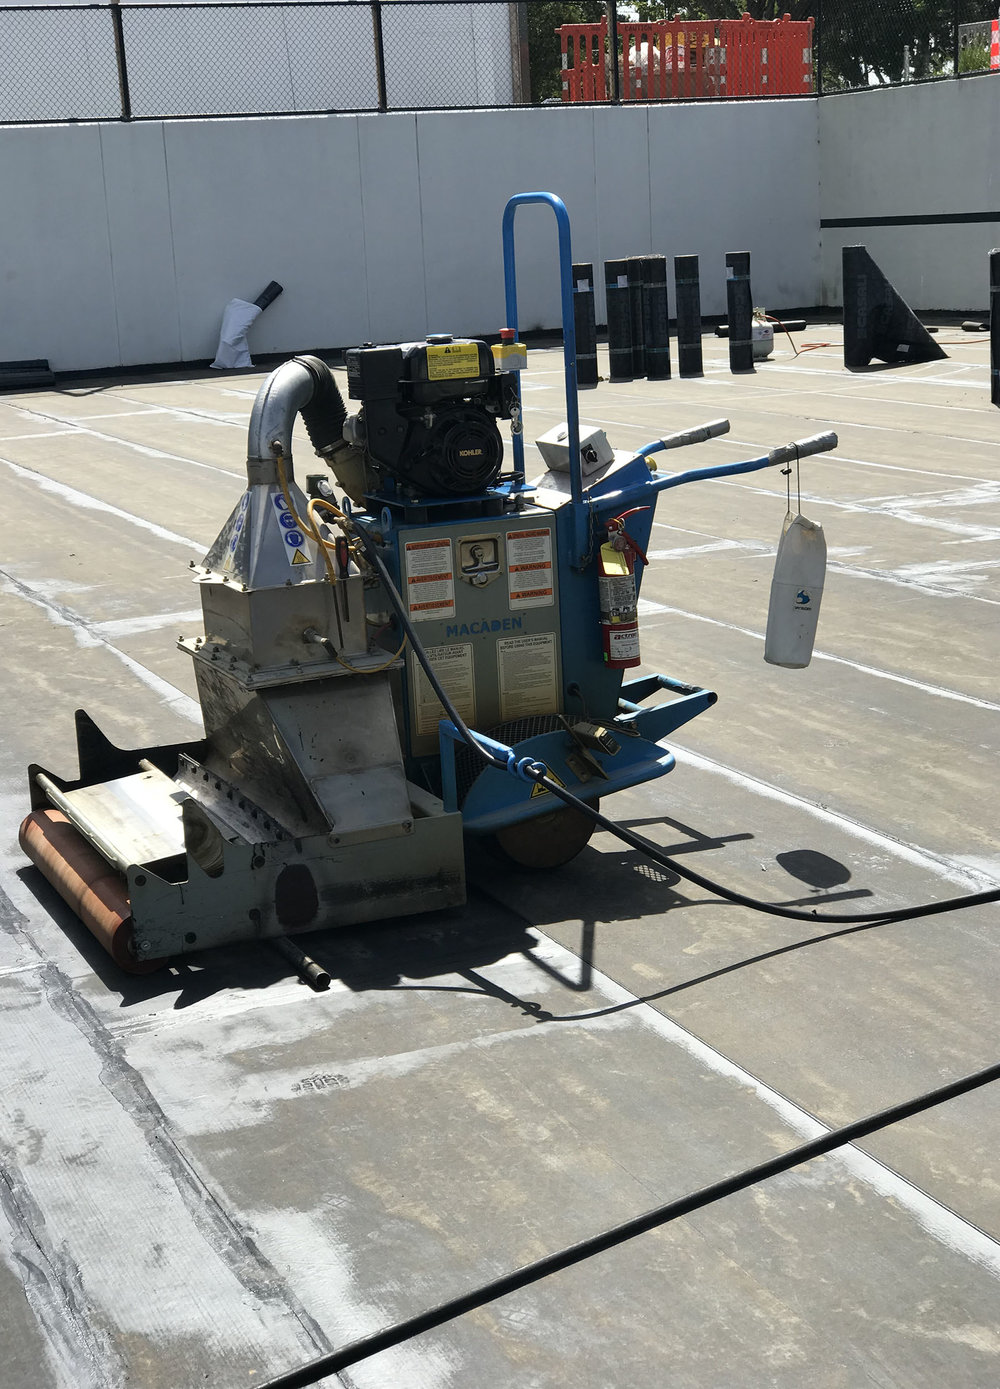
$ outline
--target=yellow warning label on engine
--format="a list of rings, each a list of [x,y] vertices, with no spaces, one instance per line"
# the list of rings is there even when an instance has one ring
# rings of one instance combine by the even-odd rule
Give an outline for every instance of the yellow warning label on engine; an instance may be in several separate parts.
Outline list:
[[[541,795],[547,794],[551,794],[546,787],[537,782],[532,788],[529,798],[534,798]],[[565,787],[563,780],[549,768],[546,765],[547,776],[558,785],[561,787]]]
[[[426,351],[427,370],[428,380],[435,381],[478,377],[480,373],[478,344],[473,343],[428,344]]]
[[[309,558],[303,550],[298,549],[295,550],[290,563],[293,565],[309,564]]]

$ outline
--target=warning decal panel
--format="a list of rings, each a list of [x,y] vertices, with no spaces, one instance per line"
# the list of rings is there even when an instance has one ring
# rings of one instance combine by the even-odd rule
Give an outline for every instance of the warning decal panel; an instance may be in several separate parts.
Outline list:
[[[506,534],[509,603],[511,610],[553,605],[554,597],[551,530],[548,526],[526,530],[511,530]]]
[[[533,787],[529,798],[535,798],[542,795],[551,794],[548,788],[537,782]],[[565,787],[565,782],[550,768],[546,764],[546,769],[547,777],[552,780],[561,787]]]
[[[543,633],[498,640],[497,647],[501,717],[503,720],[553,712],[557,709],[556,642],[554,633]]]
[[[455,588],[451,538],[441,537],[405,543],[405,558],[406,601],[410,617],[415,621],[450,618],[455,616]]]
[[[429,381],[452,379],[476,378],[480,375],[479,358],[479,350],[476,343],[451,343],[444,345],[429,345],[426,349],[427,377]]]
[[[298,523],[292,513],[288,510],[283,492],[279,488],[271,495],[276,520],[284,542],[284,552],[289,566],[309,564],[310,558],[305,535],[298,527]]]
[[[223,566],[224,570],[232,570],[235,560],[235,554],[245,522],[250,499],[250,490],[248,489],[243,495],[234,523]]]
[[[473,725],[475,721],[475,702],[473,648],[471,643],[432,646],[425,649],[431,665],[442,686],[462,719]],[[415,731],[418,736],[436,733],[439,720],[447,716],[422,668],[411,651],[409,655],[409,663]]]

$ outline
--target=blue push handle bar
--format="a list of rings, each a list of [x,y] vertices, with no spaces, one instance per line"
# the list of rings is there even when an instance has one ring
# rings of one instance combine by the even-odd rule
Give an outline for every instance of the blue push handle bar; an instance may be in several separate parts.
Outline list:
[[[582,500],[582,481],[576,377],[575,321],[573,301],[571,236],[568,212],[562,200],[550,192],[528,192],[512,196],[505,205],[502,223],[502,235],[507,326],[517,334],[518,325],[514,243],[514,217],[518,206],[533,203],[544,203],[551,207],[556,217],[558,233],[560,282],[571,490],[572,501],[579,506]],[[524,448],[523,430],[513,433],[515,488],[524,484]]]
[[[676,432],[642,447],[637,452],[637,457],[647,457],[658,452],[700,443],[727,433],[731,427],[728,419],[719,419],[700,426]]]
[[[777,447],[762,457],[733,464],[722,464],[646,480],[616,492],[602,494],[597,500],[603,512],[612,501],[617,506],[640,500],[648,495],[692,482],[720,478],[757,471],[767,467],[788,463],[815,454],[837,448],[838,438],[835,432],[827,432]],[[646,447],[655,452],[660,443]]]

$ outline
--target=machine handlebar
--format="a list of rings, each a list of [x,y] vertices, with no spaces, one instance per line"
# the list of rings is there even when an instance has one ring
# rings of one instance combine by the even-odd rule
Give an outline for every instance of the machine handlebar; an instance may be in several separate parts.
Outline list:
[[[712,421],[704,425],[678,431],[645,445],[637,451],[637,456],[645,457],[660,451],[683,447],[712,439],[728,432],[730,428],[730,420],[722,418]]]
[[[768,455],[768,465],[785,464],[812,455],[832,450],[838,446],[838,436],[834,431],[828,431],[780,446],[770,451]]]

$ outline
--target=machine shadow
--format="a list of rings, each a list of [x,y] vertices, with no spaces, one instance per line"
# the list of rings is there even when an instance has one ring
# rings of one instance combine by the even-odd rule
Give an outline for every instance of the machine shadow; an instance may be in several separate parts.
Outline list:
[[[601,927],[612,929],[622,921],[669,915],[672,910],[724,906],[721,901],[635,850],[603,839],[599,847],[590,846],[563,868],[541,871],[512,866],[475,839],[467,843],[468,899],[467,904],[416,917],[396,918],[351,928],[325,928],[292,938],[336,980],[353,991],[413,989],[487,994],[539,1021],[555,1020],[557,1015],[528,998],[511,992],[479,971],[517,954],[538,970],[540,981],[553,981],[574,995],[591,991]],[[218,947],[171,961],[154,974],[134,975],[121,971],[36,868],[25,868],[18,874],[45,914],[124,1009],[156,1002],[180,1010],[229,990],[266,990],[294,977],[294,969],[263,940]],[[817,850],[798,848],[777,853],[774,860],[790,877],[812,889],[807,897],[774,899],[781,905],[812,908],[872,895],[870,888],[842,889],[852,876],[849,868]],[[678,820],[660,816],[627,820],[629,829],[659,831],[649,842],[677,859],[755,838],[750,831],[710,835]],[[858,928],[848,927],[794,941],[773,942],[761,951],[726,962],[696,978],[680,981],[650,998],[659,997]],[[536,932],[568,920],[580,923],[579,944],[571,948],[572,968],[541,955]]]
[[[528,956],[538,943],[525,921],[473,888],[466,906],[440,910],[421,917],[396,918],[350,928],[325,928],[291,937],[335,979],[354,991],[400,988],[403,980],[419,980],[425,990],[438,978],[452,980],[439,986],[444,992],[502,992],[472,973],[513,955]],[[19,871],[19,877],[37,901],[49,930],[58,930],[110,993],[120,996],[122,1008],[160,1001],[180,1010],[229,990],[264,990],[295,976],[293,967],[264,941],[252,941],[219,947],[171,960],[156,972],[136,976],[120,969],[38,870],[32,866]],[[36,936],[36,943],[44,954],[44,941]]]
[[[443,992],[484,992],[484,985],[470,976],[475,969],[490,966],[513,954],[526,955],[537,943],[525,924],[495,903],[472,894],[464,907],[443,909],[421,917],[392,918],[356,927],[327,928],[294,935],[291,939],[337,981],[353,992],[398,990],[407,987],[406,981],[418,981],[421,990],[439,989]],[[173,1005],[177,1010],[229,989],[264,989],[295,976],[295,969],[263,940],[210,949],[188,960],[174,960],[166,969],[172,977],[165,992],[182,987]],[[151,990],[157,976],[127,977],[133,1001],[138,989]]]
[[[534,953],[532,963],[572,991],[581,993],[591,989],[601,926],[612,932],[658,916],[667,920],[673,910],[709,909],[748,913],[752,908],[732,905],[639,852],[605,837],[593,843],[564,868],[543,873],[501,863],[482,846],[469,853],[470,878],[479,888],[525,917],[538,931],[579,921],[579,944],[572,947],[580,962],[579,977],[571,977]],[[850,867],[817,850],[799,847],[777,853],[772,861],[794,882],[810,888],[808,896],[776,893],[772,874],[764,900],[776,906],[812,910],[874,896],[870,887],[845,887],[852,877]],[[835,937],[872,928],[870,923],[846,926],[830,924],[830,930],[817,932],[822,916],[812,925],[763,915],[758,949],[746,954],[745,936],[733,935],[737,958],[721,959],[716,968],[622,1007],[653,1000],[764,961]],[[622,820],[632,831],[650,830],[649,843],[675,860],[756,838],[747,830],[714,836],[667,816]],[[734,887],[733,872],[698,863],[698,870],[705,879],[715,877],[726,886]],[[540,1013],[539,1021],[554,1020],[554,1014]],[[753,885],[744,889],[749,896],[757,896]]]

